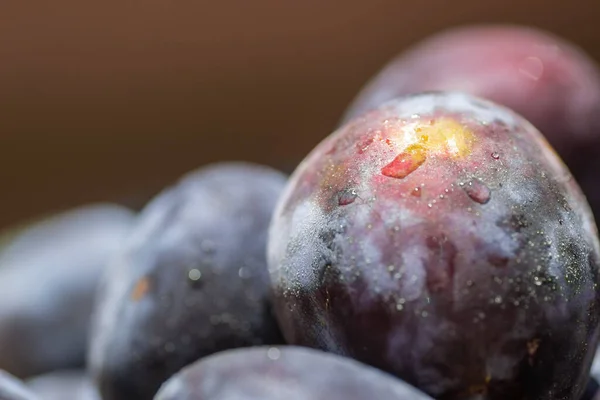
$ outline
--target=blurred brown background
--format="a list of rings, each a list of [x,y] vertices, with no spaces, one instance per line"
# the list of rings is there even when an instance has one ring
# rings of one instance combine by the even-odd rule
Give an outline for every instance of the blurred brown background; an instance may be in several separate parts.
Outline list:
[[[509,22],[541,27],[572,40],[600,60],[600,2],[596,0],[553,1],[549,0],[413,0],[225,0],[221,1],[189,0],[54,0],[3,0],[0,4],[0,227],[30,216],[91,201],[110,200],[139,204],[188,170],[212,161],[238,159],[265,163],[289,170],[323,137],[332,131],[345,107],[367,79],[389,59],[411,43],[443,28],[468,23]]]

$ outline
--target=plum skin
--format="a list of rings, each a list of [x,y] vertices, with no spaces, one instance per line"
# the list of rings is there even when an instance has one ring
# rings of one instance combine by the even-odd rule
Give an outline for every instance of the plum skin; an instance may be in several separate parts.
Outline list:
[[[62,368],[80,368],[84,366],[96,286],[108,259],[118,251],[134,220],[134,212],[116,204],[98,203],[83,206],[38,220],[23,227],[6,241],[0,250],[0,367],[19,377],[23,378]]]
[[[426,93],[392,101],[369,113],[356,118],[323,141],[296,169],[280,201],[271,224],[268,257],[278,319],[288,343],[319,348],[355,358],[394,374],[438,399],[577,399],[584,389],[598,336],[599,299],[597,294],[599,249],[596,228],[588,205],[571,175],[537,130],[520,116],[498,105],[460,93]]]
[[[90,378],[84,370],[58,370],[52,372],[33,377],[29,379],[25,382],[30,390],[44,400],[62,400],[66,399],[75,400],[100,400],[100,397]]]
[[[219,400],[223,399],[256,400],[361,400],[367,399],[388,400],[426,400],[430,398],[403,382],[380,371],[352,360],[310,349],[291,346],[259,347],[225,351],[206,358],[188,366],[165,383],[154,400]]]
[[[224,349],[263,344],[278,344],[283,340],[272,311],[270,284],[266,262],[266,245],[269,222],[277,200],[286,182],[284,175],[270,168],[246,163],[222,163],[204,167],[185,176],[173,186],[164,190],[145,207],[121,250],[112,261],[103,278],[98,294],[88,359],[88,368],[104,400],[150,400],[164,381],[184,366],[202,357]]]
[[[10,374],[0,369],[0,399],[5,400],[40,400],[34,393],[30,391],[27,387],[22,381]]]

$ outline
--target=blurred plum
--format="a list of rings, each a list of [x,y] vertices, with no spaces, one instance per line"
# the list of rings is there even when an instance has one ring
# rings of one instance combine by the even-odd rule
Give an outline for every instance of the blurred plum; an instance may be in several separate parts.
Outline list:
[[[21,229],[7,241],[0,251],[0,367],[20,377],[30,376],[56,369],[84,366],[89,325],[96,285],[107,260],[120,246],[133,221],[133,214],[128,210],[117,205],[95,204],[70,211],[31,224]]]
[[[201,360],[185,368],[165,383],[154,400],[347,400],[426,400],[430,398],[403,382],[382,372],[353,360],[306,348],[285,346],[283,347],[267,347],[226,351]]]
[[[62,371],[57,371],[34,377],[26,381],[26,383],[30,390],[39,396],[40,400],[100,400],[100,396],[89,378],[84,371],[74,370],[64,370]]]
[[[516,26],[476,26],[450,30],[440,33],[417,44],[391,62],[367,84],[349,108],[344,118],[346,121],[395,97],[418,92],[443,90],[460,91],[488,99],[508,107],[525,117],[542,132],[568,165],[581,186],[589,201],[595,214],[600,214],[600,187],[597,183],[600,172],[600,75],[596,63],[575,45],[544,31]]]
[[[2,370],[0,370],[0,400],[41,400],[32,392],[28,389],[24,383],[17,378],[13,376]]]

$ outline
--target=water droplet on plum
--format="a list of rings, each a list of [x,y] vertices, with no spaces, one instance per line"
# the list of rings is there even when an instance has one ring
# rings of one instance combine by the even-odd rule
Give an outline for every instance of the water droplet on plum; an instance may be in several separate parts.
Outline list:
[[[351,204],[356,200],[357,194],[356,190],[352,189],[345,189],[347,190],[340,191],[338,195],[338,204],[339,206],[343,206]]]
[[[484,184],[480,180],[475,179],[463,186],[463,188],[467,195],[474,201],[480,204],[485,204],[490,201],[491,196],[491,192],[489,188]]]

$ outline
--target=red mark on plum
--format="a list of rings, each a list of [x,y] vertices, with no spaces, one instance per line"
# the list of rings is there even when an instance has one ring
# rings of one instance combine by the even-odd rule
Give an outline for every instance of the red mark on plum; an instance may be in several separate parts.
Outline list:
[[[372,144],[374,140],[373,137],[370,136],[363,138],[361,141],[356,144],[358,153],[361,154]]]
[[[485,204],[488,203],[491,197],[491,192],[489,188],[485,184],[478,180],[474,179],[468,183],[463,185],[463,188],[467,195],[474,201],[481,204]]]
[[[455,273],[455,261],[458,251],[455,245],[444,235],[440,237],[433,236],[427,237],[425,243],[428,249],[430,256],[429,260],[425,263],[427,275],[426,282],[427,287],[430,293],[437,293],[441,291],[447,290],[452,287]]]
[[[381,173],[385,176],[398,179],[402,179],[404,178],[419,168],[426,160],[426,151],[421,145],[411,145],[406,150],[401,153],[391,162],[382,168]]]

